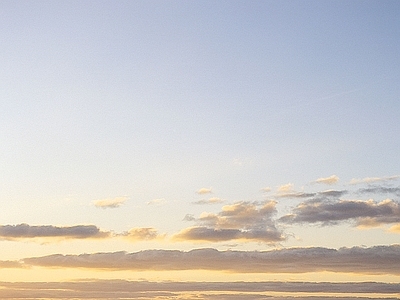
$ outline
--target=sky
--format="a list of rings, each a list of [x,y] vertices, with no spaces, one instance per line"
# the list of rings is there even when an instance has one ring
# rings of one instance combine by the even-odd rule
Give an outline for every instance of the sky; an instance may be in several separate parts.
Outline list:
[[[0,212],[0,298],[5,299],[292,299],[400,299],[400,172],[399,154],[400,70],[400,3],[396,1],[268,1],[1,1],[0,6]]]

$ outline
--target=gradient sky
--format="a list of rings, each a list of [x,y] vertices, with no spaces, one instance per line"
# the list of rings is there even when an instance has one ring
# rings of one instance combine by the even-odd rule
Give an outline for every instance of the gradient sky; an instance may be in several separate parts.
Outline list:
[[[154,285],[152,290],[177,292],[159,297],[194,297],[182,283],[190,280],[192,291],[206,289],[195,285],[205,281],[225,283],[204,292],[203,299],[220,299],[222,290],[227,299],[241,299],[245,294],[274,292],[283,297],[297,287],[295,282],[306,281],[310,284],[304,295],[322,290],[335,293],[367,289],[359,286],[315,286],[315,282],[377,282],[371,293],[387,293],[394,290],[400,298],[400,193],[399,131],[400,93],[400,3],[396,1],[2,1],[0,5],[0,169],[0,282],[10,299],[24,290],[43,299],[40,285],[26,286],[37,281],[52,281],[60,286],[74,280],[91,280],[94,286],[109,286],[115,279],[122,285],[113,292],[126,299],[130,279],[150,284],[171,280],[169,289]],[[238,281],[252,281],[255,286],[241,288],[241,296],[231,285]],[[269,290],[260,290],[260,281],[272,281],[282,284]],[[89,297],[84,291],[74,289],[63,298]],[[294,281],[293,286],[282,288],[285,281]]]

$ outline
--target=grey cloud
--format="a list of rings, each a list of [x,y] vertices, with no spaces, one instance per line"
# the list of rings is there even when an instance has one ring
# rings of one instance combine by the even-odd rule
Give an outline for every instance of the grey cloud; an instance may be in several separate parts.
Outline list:
[[[104,238],[108,237],[111,233],[100,231],[99,228],[93,225],[82,225],[59,227],[50,225],[32,226],[25,224],[21,224],[17,225],[0,225],[0,239],[12,240],[15,239],[38,238],[74,238],[78,239],[91,238]]]
[[[234,240],[263,241],[262,242],[270,243],[282,241],[285,239],[281,232],[277,231],[276,228],[269,229],[263,230],[251,230],[229,229],[217,229],[205,227],[192,227],[183,230],[174,236],[174,239],[179,240],[190,240],[205,241],[216,242]]]
[[[0,269],[16,268],[20,268],[24,267],[20,262],[16,261],[12,261],[6,260],[8,261],[0,261]]]
[[[277,242],[285,239],[281,231],[277,229],[272,218],[276,211],[276,202],[271,201],[260,204],[258,203],[240,202],[230,205],[223,206],[222,211],[217,214],[211,213],[202,213],[199,218],[194,220],[199,224],[196,226],[184,229],[175,235],[172,239],[179,240],[208,241],[215,242],[233,240],[248,240],[266,242]],[[191,220],[195,217],[186,215],[185,220]]]
[[[334,198],[338,198],[348,193],[348,191],[346,190],[327,190],[325,191],[317,192],[313,193],[297,192],[283,193],[276,195],[276,197],[281,198],[300,198],[321,199]]]
[[[359,298],[357,293],[368,294],[381,294],[380,299],[386,299],[391,294],[400,293],[400,284],[396,283],[365,282],[357,283],[336,283],[324,282],[320,283],[310,282],[273,282],[269,281],[261,282],[176,282],[170,281],[164,282],[111,280],[96,280],[92,281],[60,282],[0,282],[0,298],[5,299],[13,299],[18,294],[18,298],[41,299],[127,299],[153,299],[159,297],[163,299],[189,299],[203,299],[207,300],[212,299],[277,299],[281,300],[292,299],[312,299],[313,293],[318,293],[318,299],[334,299],[338,300],[349,299],[372,299],[364,297]],[[322,296],[319,293],[345,293],[349,295],[345,298]],[[289,296],[279,296],[275,297],[265,294],[269,292],[279,292],[293,294],[293,298]],[[300,297],[294,293],[311,293],[309,297]]]
[[[313,197],[317,195],[316,193],[312,193],[296,192],[292,192],[288,193],[281,193],[276,196],[279,198],[309,198]]]
[[[346,190],[326,190],[328,191],[323,191],[318,193],[318,196],[327,197],[334,197],[338,198],[348,193],[348,191]]]
[[[212,197],[212,198],[207,199],[209,200],[204,199],[193,202],[191,203],[200,205],[209,204],[216,204],[221,203],[224,201],[221,199],[216,197]]]
[[[85,268],[111,270],[210,270],[244,273],[295,273],[318,272],[322,271],[367,274],[385,274],[400,275],[400,245],[390,245],[365,248],[357,247],[349,248],[331,249],[319,247],[303,248],[294,248],[265,251],[219,251],[215,249],[197,249],[186,252],[175,250],[150,250],[131,253],[121,252],[72,255],[63,255],[59,254],[40,257],[26,258],[22,261],[27,265],[48,267],[71,268]]]
[[[391,187],[375,186],[371,186],[367,188],[362,188],[357,191],[361,194],[393,194],[399,196],[400,196],[400,187]]]
[[[301,203],[294,209],[292,214],[287,215],[280,218],[280,221],[288,223],[321,223],[326,225],[339,222],[340,221],[355,221],[357,225],[374,226],[387,223],[395,223],[400,222],[400,203],[388,199],[380,202],[376,202],[372,200],[365,201],[359,200],[324,201],[315,200]]]

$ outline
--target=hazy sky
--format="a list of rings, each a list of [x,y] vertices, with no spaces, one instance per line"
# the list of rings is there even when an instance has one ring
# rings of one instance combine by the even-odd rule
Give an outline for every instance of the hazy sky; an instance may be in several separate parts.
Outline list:
[[[53,281],[57,290],[67,283],[72,292],[62,298],[106,297],[72,286],[71,280],[91,280],[94,289],[118,282],[122,288],[113,286],[114,296],[137,298],[141,290],[132,291],[128,280],[140,280],[154,291],[148,298],[196,297],[191,291],[201,290],[203,299],[232,299],[270,295],[285,296],[299,288],[294,282],[310,281],[303,297],[323,291],[337,295],[350,291],[365,292],[365,286],[332,286],[333,282],[377,281],[371,292],[400,297],[400,140],[399,135],[400,121],[400,3],[396,1],[2,1],[0,5],[0,212],[0,281],[4,281],[1,298],[23,296],[23,290],[43,300],[42,286],[29,284],[38,281]],[[253,281],[250,287],[231,287],[236,281]],[[261,289],[259,282],[278,281],[271,289]],[[195,285],[206,281],[216,282],[209,290]],[[172,280],[168,289],[154,284],[165,280]],[[313,282],[332,282],[322,287]],[[190,287],[181,284],[190,280]]]

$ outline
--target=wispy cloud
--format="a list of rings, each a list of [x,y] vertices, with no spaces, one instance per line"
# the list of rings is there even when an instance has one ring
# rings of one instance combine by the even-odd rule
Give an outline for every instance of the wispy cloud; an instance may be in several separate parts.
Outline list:
[[[339,181],[339,177],[335,175],[331,175],[333,176],[322,178],[317,178],[319,179],[315,180],[315,183],[318,183],[331,185],[337,183]]]
[[[128,199],[128,197],[115,197],[117,198],[105,199],[97,200],[93,201],[93,202],[96,207],[105,209],[108,208],[116,208],[120,206],[125,203]]]
[[[202,195],[212,193],[212,188],[202,188],[198,190],[197,189],[196,193]]]
[[[22,260],[26,265],[47,267],[125,270],[211,270],[241,273],[296,273],[319,272],[324,271],[363,274],[387,274],[400,275],[400,245],[389,245],[387,246],[376,246],[368,248],[357,247],[333,249],[319,247],[282,249],[266,251],[220,251],[208,248],[192,250],[187,252],[175,250],[149,250],[131,253],[123,252],[99,253],[75,255],[64,255],[58,254],[46,256],[26,258]]]
[[[17,295],[21,298],[26,299],[120,299],[160,299],[199,299],[210,300],[221,299],[265,299],[294,300],[293,296],[300,300],[312,299],[316,296],[320,299],[344,299],[342,294],[340,298],[324,297],[321,293],[341,294],[346,293],[346,299],[363,299],[367,300],[372,298],[358,298],[359,294],[383,294],[379,299],[390,299],[384,298],[400,292],[400,283],[365,282],[334,283],[330,282],[283,282],[275,281],[253,282],[180,282],[168,281],[162,282],[114,280],[83,280],[85,281],[61,282],[0,282],[0,298],[9,300],[9,295]],[[276,297],[266,294],[271,292],[289,294],[289,296],[277,295]],[[310,293],[309,297],[304,298],[293,293]]]
[[[387,194],[392,194],[398,196],[400,196],[400,187],[391,187],[375,186],[371,186],[367,188],[362,188],[358,190],[358,193],[363,194],[378,194],[382,195]]]
[[[218,204],[223,202],[223,200],[217,197],[211,197],[213,198],[199,200],[191,203],[201,205],[208,204]]]
[[[355,184],[372,183],[389,181],[393,181],[400,178],[400,175],[393,175],[395,176],[377,177],[368,177],[360,179],[356,178],[351,179],[350,184]]]
[[[176,240],[207,241],[215,242],[233,240],[244,240],[266,242],[268,243],[281,241],[285,239],[281,231],[276,228],[272,217],[276,212],[276,202],[270,201],[262,205],[258,205],[254,203],[246,202],[240,202],[230,205],[223,206],[222,211],[217,214],[211,213],[202,213],[199,218],[195,219],[197,226],[187,228],[181,231],[173,237]]]
[[[58,226],[46,225],[35,226],[31,226],[27,224],[21,224],[17,225],[4,225],[0,226],[0,239],[7,240],[29,239],[38,238],[74,239],[101,238],[106,238],[110,236],[110,233],[102,231],[97,227],[93,225]]]
[[[166,199],[164,198],[157,198],[159,199],[154,199],[147,202],[147,205],[162,205],[167,203]]]
[[[400,222],[400,204],[392,200],[388,199],[380,202],[369,200],[365,201],[361,200],[350,200],[330,201],[312,200],[303,202],[293,209],[293,213],[282,217],[280,221],[291,223],[320,223],[324,225],[335,224],[341,221],[354,221],[356,225],[369,227],[384,224],[396,223]]]

